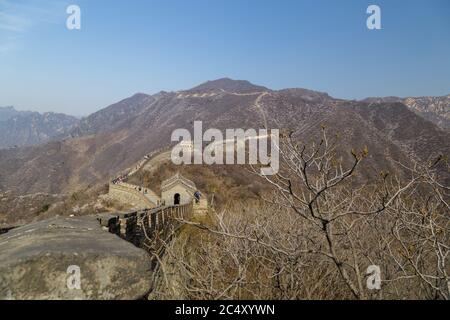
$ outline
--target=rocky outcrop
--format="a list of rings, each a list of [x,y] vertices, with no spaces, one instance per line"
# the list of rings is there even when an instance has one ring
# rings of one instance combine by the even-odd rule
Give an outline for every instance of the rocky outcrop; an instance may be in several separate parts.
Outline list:
[[[0,299],[138,299],[143,297],[150,291],[152,275],[150,258],[145,251],[136,247],[113,234],[103,230],[96,217],[84,217],[80,218],[55,218],[31,224],[14,229],[0,236]]]
[[[417,113],[423,116],[424,118],[433,122],[441,128],[445,130],[450,130],[450,95],[439,97],[428,97],[408,98],[404,99],[404,103],[411,109]]]
[[[446,130],[450,130],[450,94],[445,96],[440,96],[436,97],[430,96],[401,98],[397,97],[369,98],[365,99],[366,102],[379,103],[390,103],[401,102],[407,106],[411,110],[422,117],[432,122],[442,129]]]

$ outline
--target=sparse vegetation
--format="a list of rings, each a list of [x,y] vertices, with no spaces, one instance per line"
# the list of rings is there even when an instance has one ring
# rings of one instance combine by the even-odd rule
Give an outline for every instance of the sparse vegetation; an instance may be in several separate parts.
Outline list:
[[[50,207],[50,204],[46,204],[44,205],[43,205],[41,209],[37,212],[37,216],[38,215],[42,213],[44,213],[48,211]]]
[[[186,222],[189,226],[176,241],[168,245],[163,263],[161,281],[153,298],[221,299],[449,299],[450,245],[449,187],[442,183],[439,165],[447,165],[442,157],[421,165],[407,166],[398,162],[398,172],[406,170],[409,175],[381,174],[369,186],[357,184],[359,165],[367,155],[366,150],[352,152],[353,163],[346,166],[336,154],[337,144],[324,136],[318,143],[308,146],[297,145],[287,136],[282,146],[283,169],[278,176],[264,178],[276,189],[272,197],[258,207],[250,207],[245,203],[236,203],[213,214],[214,223]],[[366,269],[372,265],[380,266],[382,283],[381,290],[368,290]]]

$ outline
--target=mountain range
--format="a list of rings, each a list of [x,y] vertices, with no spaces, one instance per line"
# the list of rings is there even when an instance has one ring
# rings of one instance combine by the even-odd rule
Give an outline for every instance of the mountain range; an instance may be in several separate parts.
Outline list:
[[[18,111],[11,107],[0,107],[0,149],[16,147],[30,146],[46,142],[54,138],[65,136],[78,124],[79,120],[75,117],[59,113],[46,112],[42,114],[37,112],[25,111]]]
[[[0,151],[0,190],[13,190],[21,194],[41,192],[48,193],[71,192],[80,188],[106,182],[120,171],[132,166],[148,153],[171,145],[171,133],[178,128],[185,128],[192,131],[194,121],[201,120],[204,128],[217,128],[223,131],[228,128],[278,128],[294,132],[299,141],[307,143],[317,138],[322,126],[326,126],[333,133],[339,134],[341,144],[345,150],[368,147],[369,155],[366,167],[367,173],[392,168],[389,158],[405,161],[413,159],[423,160],[438,154],[450,154],[450,133],[448,129],[449,97],[409,98],[371,98],[360,101],[336,99],[325,93],[303,89],[293,89],[273,90],[244,81],[238,81],[225,78],[207,82],[189,90],[173,92],[162,92],[152,95],[138,93],[80,120],[60,120],[70,124],[59,131],[47,142],[32,146]]]

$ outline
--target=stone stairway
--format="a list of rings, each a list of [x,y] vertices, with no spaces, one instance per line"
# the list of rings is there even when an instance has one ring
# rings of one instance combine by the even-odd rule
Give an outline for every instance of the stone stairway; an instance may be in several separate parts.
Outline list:
[[[203,216],[207,214],[208,210],[208,204],[207,199],[199,199],[201,200],[197,203],[196,204],[195,200],[193,206],[194,216]]]

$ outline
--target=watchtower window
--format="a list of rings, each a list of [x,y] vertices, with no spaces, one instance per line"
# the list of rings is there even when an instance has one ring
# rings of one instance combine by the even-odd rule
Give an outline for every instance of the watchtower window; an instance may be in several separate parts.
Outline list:
[[[181,194],[177,193],[174,195],[174,205],[179,205],[180,203],[180,195]]]

